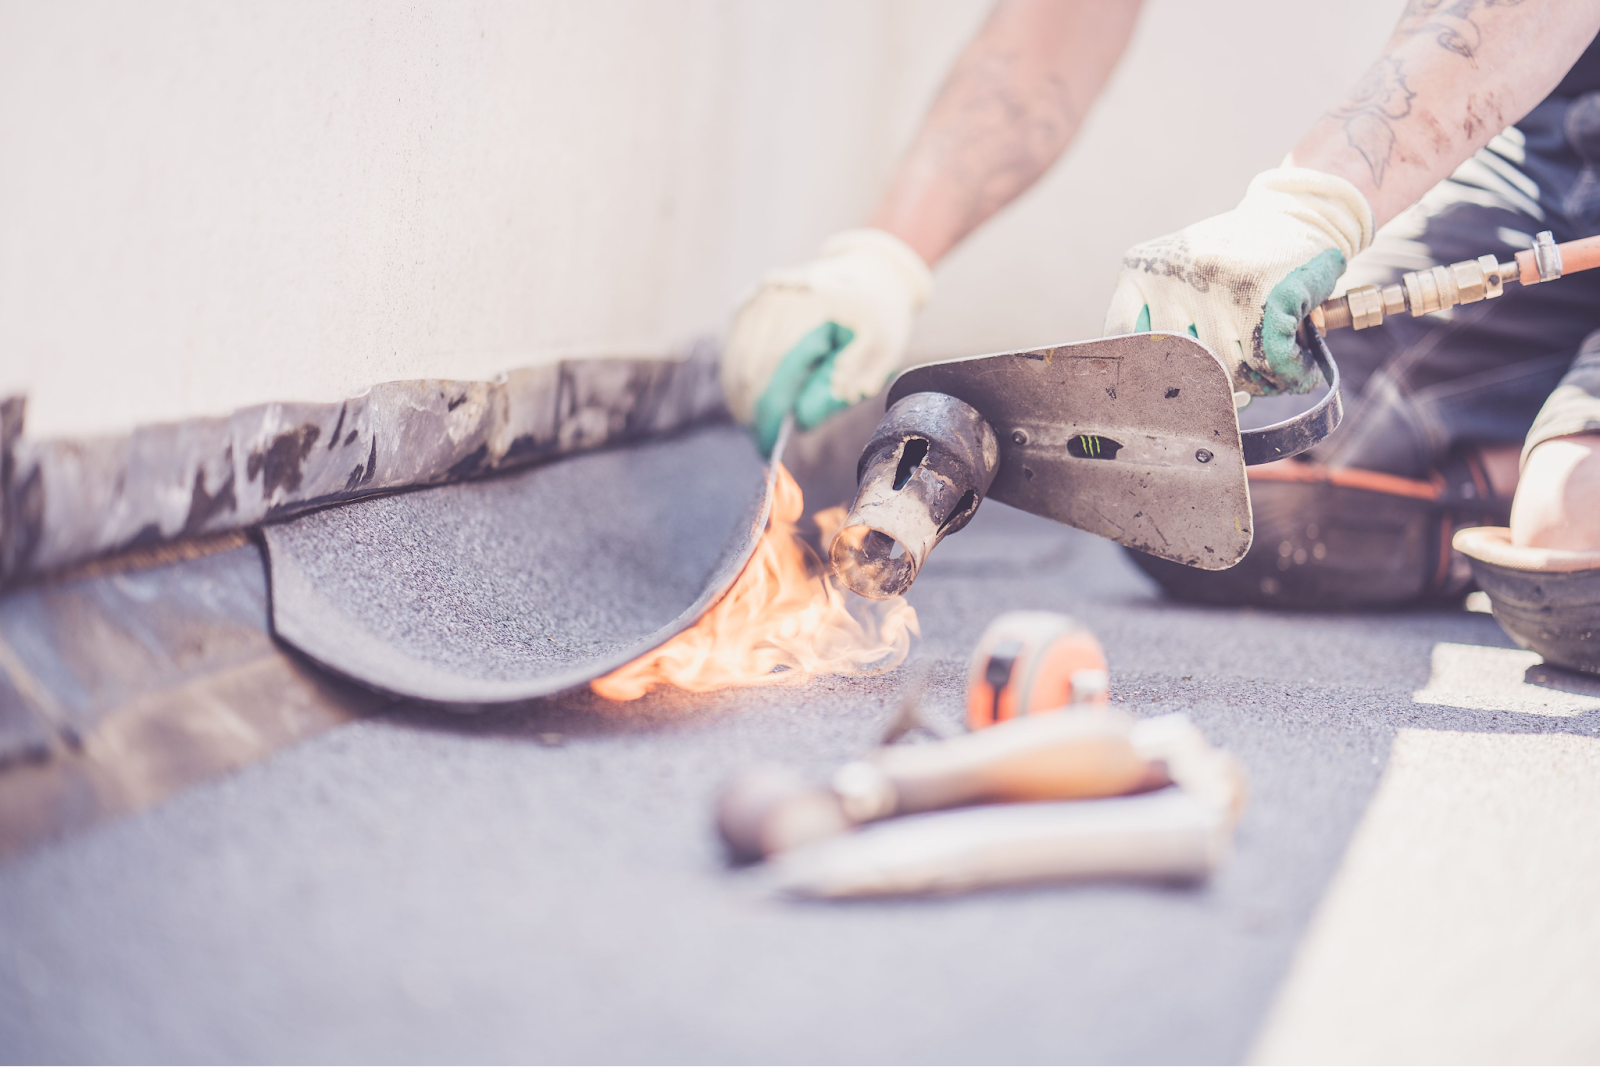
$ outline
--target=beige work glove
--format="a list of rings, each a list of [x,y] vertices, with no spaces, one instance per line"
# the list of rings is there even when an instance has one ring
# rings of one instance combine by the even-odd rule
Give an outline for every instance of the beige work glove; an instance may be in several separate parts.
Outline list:
[[[1374,215],[1361,192],[1347,180],[1315,170],[1285,166],[1256,176],[1237,208],[1128,250],[1105,321],[1106,335],[1148,331],[1187,332],[1209,347],[1232,371],[1236,388],[1255,395],[1308,392],[1319,382],[1316,364],[1297,342],[1296,331],[1302,319],[1331,294],[1349,259],[1372,243]]]
[[[878,393],[903,363],[915,313],[931,294],[932,274],[917,253],[897,237],[876,228],[842,231],[824,242],[818,259],[768,274],[737,311],[722,359],[721,378],[728,405],[735,418],[752,428],[763,455],[770,455],[785,416],[793,411],[798,427],[810,428],[843,409]]]

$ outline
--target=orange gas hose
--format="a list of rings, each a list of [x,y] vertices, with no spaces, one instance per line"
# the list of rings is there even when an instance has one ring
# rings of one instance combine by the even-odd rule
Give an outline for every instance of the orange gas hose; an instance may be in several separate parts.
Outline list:
[[[1562,276],[1600,266],[1600,235],[1561,243],[1556,246],[1560,254]],[[1540,279],[1534,251],[1530,249],[1516,254],[1520,282],[1525,285],[1537,284]]]

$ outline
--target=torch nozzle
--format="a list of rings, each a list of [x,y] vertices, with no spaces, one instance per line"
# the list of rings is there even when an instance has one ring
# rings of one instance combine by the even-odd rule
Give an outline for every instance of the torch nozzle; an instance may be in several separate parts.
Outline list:
[[[849,514],[829,547],[830,563],[843,584],[860,594],[877,600],[897,596],[910,587],[931,550],[943,537],[966,526],[987,492],[999,465],[999,445],[993,429],[974,407],[944,393],[926,392],[906,396],[891,407],[865,447],[858,465],[858,492]]]

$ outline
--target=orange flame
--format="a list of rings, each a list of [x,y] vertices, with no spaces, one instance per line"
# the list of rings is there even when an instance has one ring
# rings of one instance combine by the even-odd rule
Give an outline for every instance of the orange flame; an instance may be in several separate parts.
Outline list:
[[[750,559],[726,595],[692,626],[658,648],[592,683],[594,691],[613,700],[636,700],[656,684],[667,684],[698,693],[732,686],[793,685],[826,674],[871,675],[897,668],[909,654],[912,636],[921,634],[915,610],[901,597],[875,602],[842,588],[795,527],[803,513],[803,492],[782,464],[778,465],[770,520]],[[814,518],[827,544],[846,517],[844,507],[819,512]]]

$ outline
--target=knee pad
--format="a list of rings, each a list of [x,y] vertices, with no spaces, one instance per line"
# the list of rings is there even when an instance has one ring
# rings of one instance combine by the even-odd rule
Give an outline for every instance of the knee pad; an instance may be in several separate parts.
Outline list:
[[[1460,598],[1473,586],[1470,564],[1450,546],[1454,531],[1508,514],[1509,502],[1493,498],[1483,469],[1473,455],[1446,465],[1429,480],[1408,479],[1372,471],[1328,467],[1291,460],[1250,469],[1249,476],[1254,528],[1253,546],[1239,564],[1227,571],[1201,571],[1133,551],[1134,561],[1174,599],[1193,603],[1319,610],[1386,608]]]

